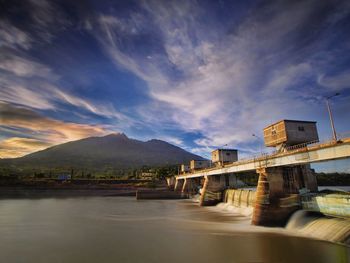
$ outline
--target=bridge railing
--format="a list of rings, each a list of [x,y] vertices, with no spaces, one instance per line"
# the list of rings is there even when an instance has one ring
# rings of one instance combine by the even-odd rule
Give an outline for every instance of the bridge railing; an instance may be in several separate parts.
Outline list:
[[[300,149],[304,149],[311,145],[315,145],[321,142],[318,141],[320,140],[316,140],[308,142],[307,142],[291,146],[285,147],[285,151],[283,152],[288,152]]]

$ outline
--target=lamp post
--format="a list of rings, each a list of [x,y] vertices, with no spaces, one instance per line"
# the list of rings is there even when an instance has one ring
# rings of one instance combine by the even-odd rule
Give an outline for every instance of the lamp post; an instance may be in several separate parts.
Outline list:
[[[223,148],[228,145],[226,144],[222,146],[220,152],[221,152],[221,156],[222,166],[224,166],[223,153]]]
[[[251,135],[259,140],[259,143],[260,153],[262,156],[262,151],[261,138],[255,134],[253,134]]]
[[[326,98],[326,103],[329,115],[332,131],[333,135],[333,139],[336,143],[337,140],[337,137],[334,124],[332,112],[330,106],[329,100],[334,97],[340,95],[340,93],[335,93],[334,95],[326,97],[325,100]]]

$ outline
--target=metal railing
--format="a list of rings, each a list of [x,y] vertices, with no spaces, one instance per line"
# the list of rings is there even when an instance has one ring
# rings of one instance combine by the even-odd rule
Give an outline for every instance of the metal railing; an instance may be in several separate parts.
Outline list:
[[[319,140],[315,140],[313,141],[307,142],[295,145],[289,146],[284,148],[284,150],[288,152],[289,151],[293,151],[293,150],[305,148],[309,146],[310,145],[319,143]]]

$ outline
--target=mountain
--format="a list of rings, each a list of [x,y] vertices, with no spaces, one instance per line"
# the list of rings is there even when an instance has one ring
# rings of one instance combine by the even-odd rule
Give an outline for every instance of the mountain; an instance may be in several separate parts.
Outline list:
[[[193,159],[198,160],[204,159],[197,155],[192,154],[176,146],[170,144],[164,141],[154,139],[146,142],[128,138],[125,134],[111,134],[103,137],[91,137],[58,145],[18,158],[0,160],[0,164],[4,164],[16,167],[49,169],[70,167],[74,168],[83,169],[103,170],[108,168],[119,169],[140,167],[144,165],[151,166],[159,166],[186,163]]]

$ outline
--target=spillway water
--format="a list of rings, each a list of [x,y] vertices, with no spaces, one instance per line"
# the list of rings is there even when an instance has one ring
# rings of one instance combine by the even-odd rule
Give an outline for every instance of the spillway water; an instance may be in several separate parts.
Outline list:
[[[350,245],[350,219],[342,218],[327,217],[321,214],[316,213],[307,211],[300,210],[294,213],[287,224],[286,229],[293,231],[297,231],[301,235],[317,238],[334,242],[339,242]]]
[[[250,226],[250,217],[231,211],[223,210],[219,207],[200,207],[188,200],[151,200],[137,201],[133,198],[123,197],[80,197],[75,198],[13,199],[0,200],[0,262],[17,263],[62,262],[66,263],[115,262],[129,263],[134,262],[170,263],[175,262],[216,262],[220,263],[249,262],[349,262],[350,248],[344,245],[291,235],[287,230],[280,228],[275,229]]]
[[[326,216],[320,213],[301,210],[294,212],[285,228],[292,233],[307,237],[316,238],[329,241],[342,243],[350,245],[350,218],[338,218],[330,216]],[[224,202],[217,205],[221,210],[239,213],[246,216],[250,216],[252,215],[255,199],[255,190],[237,189],[229,189],[225,191]]]

